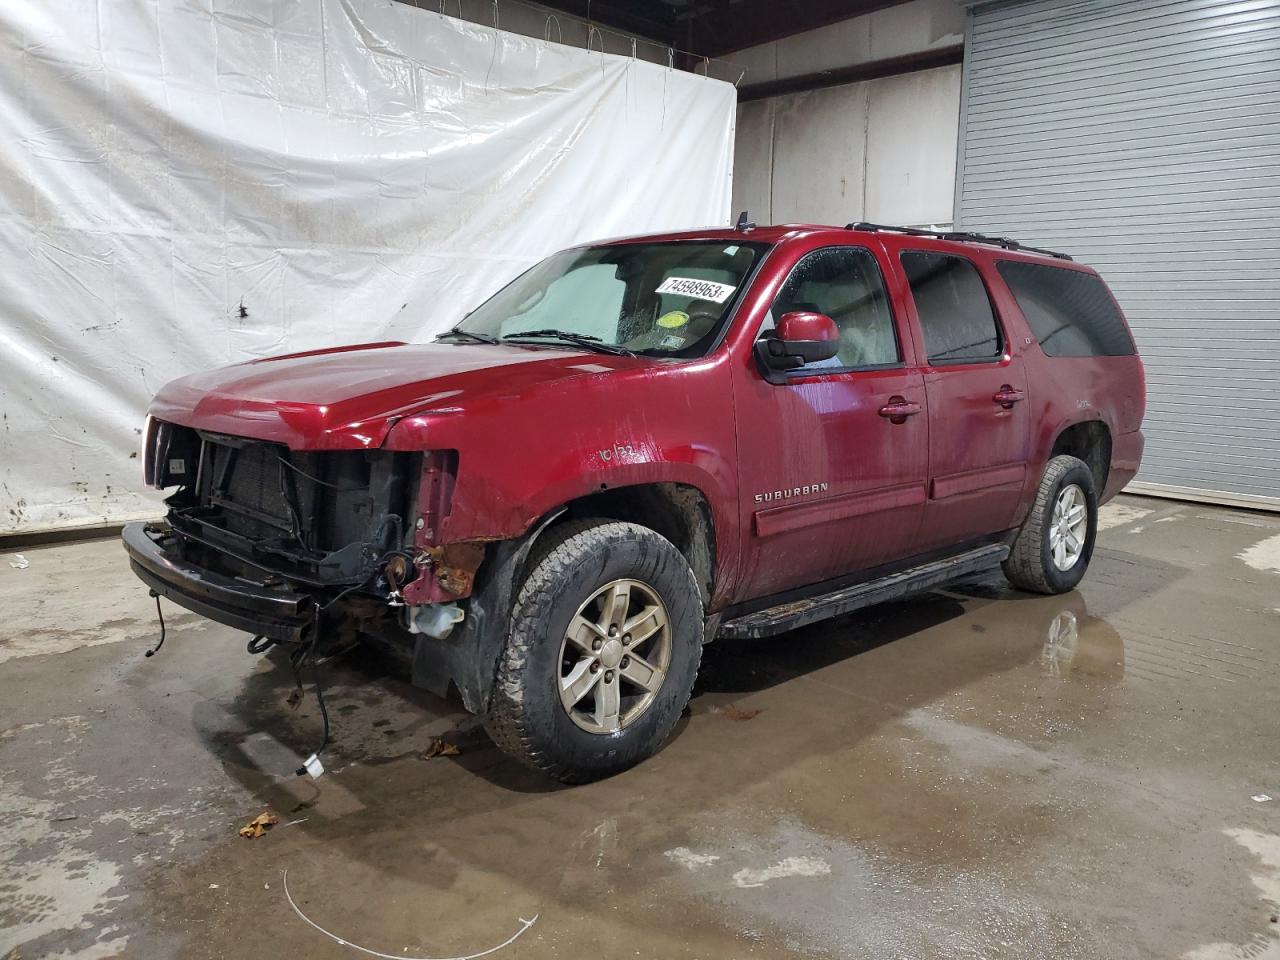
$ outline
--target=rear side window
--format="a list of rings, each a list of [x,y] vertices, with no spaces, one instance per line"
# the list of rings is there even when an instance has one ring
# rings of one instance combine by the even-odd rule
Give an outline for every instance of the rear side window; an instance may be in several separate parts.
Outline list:
[[[1134,344],[1119,311],[1101,279],[1093,274],[1046,265],[1013,261],[999,261],[996,268],[1010,289],[1046,355],[1054,357],[1122,356],[1135,354]]]
[[[901,254],[901,261],[907,275],[921,324],[928,360],[933,363],[988,361],[998,358],[1002,352],[1001,336],[985,286],[975,266],[962,257],[923,251],[906,251]]]

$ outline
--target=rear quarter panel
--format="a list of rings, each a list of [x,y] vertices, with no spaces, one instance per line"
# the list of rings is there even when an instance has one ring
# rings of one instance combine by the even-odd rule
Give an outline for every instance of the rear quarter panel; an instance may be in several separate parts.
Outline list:
[[[1112,461],[1104,491],[1100,491],[1100,501],[1108,500],[1133,478],[1140,462],[1143,444],[1140,429],[1145,410],[1145,376],[1140,356],[1049,357],[1040,347],[1014,297],[995,267],[998,260],[1025,259],[1044,264],[1045,260],[1008,253],[983,253],[981,267],[994,301],[1010,336],[1016,338],[1028,368],[1028,401],[1032,407],[1029,469],[1016,522],[1021,523],[1034,499],[1044,468],[1059,436],[1070,426],[1095,420],[1105,424],[1112,438]],[[1096,274],[1090,267],[1059,260],[1051,265]]]

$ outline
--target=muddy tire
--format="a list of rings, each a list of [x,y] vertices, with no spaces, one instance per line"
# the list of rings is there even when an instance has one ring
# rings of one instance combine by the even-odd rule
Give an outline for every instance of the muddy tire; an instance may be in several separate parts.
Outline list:
[[[1042,594],[1060,594],[1074,589],[1085,574],[1091,558],[1096,537],[1098,504],[1093,474],[1084,462],[1074,457],[1063,455],[1052,458],[1047,465],[1034,503],[1017,535],[1003,569],[1010,582],[1021,589]]]
[[[536,546],[514,604],[510,628],[498,661],[496,680],[484,724],[493,741],[510,756],[565,783],[584,783],[621,772],[655,753],[670,735],[690,697],[700,660],[703,640],[703,607],[697,582],[685,558],[668,540],[643,526],[599,519],[572,521],[546,532]]]

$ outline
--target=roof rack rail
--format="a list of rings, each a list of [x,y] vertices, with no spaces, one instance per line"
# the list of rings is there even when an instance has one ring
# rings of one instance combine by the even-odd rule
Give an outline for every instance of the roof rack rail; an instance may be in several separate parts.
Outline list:
[[[971,232],[942,232],[909,227],[877,224],[865,222],[854,222],[846,225],[846,229],[871,232],[885,231],[952,241],[977,243],[996,246],[1013,251],[1022,251],[1050,256],[1055,258],[1072,261],[1072,257],[1066,253],[1024,245],[1013,239],[1002,237],[993,237]]]

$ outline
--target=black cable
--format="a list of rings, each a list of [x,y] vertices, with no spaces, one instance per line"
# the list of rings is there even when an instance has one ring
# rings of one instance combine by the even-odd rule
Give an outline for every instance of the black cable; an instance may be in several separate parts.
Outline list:
[[[353,486],[344,487],[338,484],[322,480],[313,476],[290,462],[282,456],[277,455],[277,458],[281,464],[312,482],[319,485],[339,491],[346,492],[354,491],[361,488]]]
[[[323,735],[321,745],[313,752],[316,756],[327,747],[330,739],[330,721],[323,695],[318,660],[313,658],[312,662],[313,680],[317,701],[321,712],[323,724]]]
[[[324,698],[317,656],[319,633],[317,629],[309,646],[302,649],[301,654],[294,662],[295,679],[298,679],[297,674],[298,665],[304,660],[310,658],[312,667],[314,690],[322,717],[323,725],[323,734],[321,744],[307,758],[318,757],[328,744],[330,739],[330,722]],[[306,763],[296,769],[297,776],[304,776],[309,773]]]
[[[373,565],[373,572],[364,580],[348,587],[323,604],[317,607],[318,614],[324,612],[351,593],[369,586],[376,578],[380,570],[391,557],[397,555],[405,557],[412,563],[414,559],[413,552],[405,548],[398,548],[385,552]]]
[[[345,589],[328,601],[317,608],[318,613],[326,611],[332,606],[349,594],[368,585],[373,578],[373,575],[364,580]]]
[[[151,595],[155,598],[156,603],[157,615],[160,627],[160,636],[158,641],[154,648],[150,649],[145,652],[145,657],[149,658],[153,656],[160,650],[164,643],[166,638],[166,629],[160,602],[160,596],[156,591],[151,591]]]
[[[276,645],[278,641],[264,636],[259,635],[252,638],[247,644],[247,652],[253,655],[259,655],[269,650],[272,646]]]

